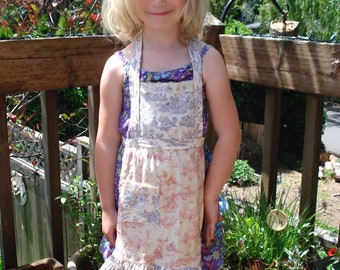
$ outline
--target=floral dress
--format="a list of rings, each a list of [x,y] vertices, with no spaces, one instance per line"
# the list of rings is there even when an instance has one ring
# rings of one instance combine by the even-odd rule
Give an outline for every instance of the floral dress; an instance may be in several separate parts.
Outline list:
[[[115,179],[115,196],[118,207],[117,232],[116,247],[112,248],[104,236],[100,246],[105,262],[100,270],[115,269],[128,269],[141,270],[154,269],[161,270],[180,269],[185,270],[220,269],[223,265],[222,223],[216,224],[216,239],[208,249],[201,241],[201,231],[203,219],[203,197],[205,173],[210,156],[204,144],[204,138],[207,128],[207,113],[205,93],[202,78],[202,59],[209,48],[207,44],[200,50],[196,38],[187,41],[191,63],[182,68],[165,72],[148,72],[140,69],[141,63],[142,39],[140,35],[134,42],[133,58],[131,62],[126,59],[122,51],[118,52],[124,64],[125,74],[123,94],[124,102],[120,120],[120,129],[123,139],[117,159]]]

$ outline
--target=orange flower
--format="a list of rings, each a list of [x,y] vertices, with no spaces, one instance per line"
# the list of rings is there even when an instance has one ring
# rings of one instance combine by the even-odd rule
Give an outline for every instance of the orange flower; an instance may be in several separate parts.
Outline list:
[[[333,256],[337,255],[338,252],[337,247],[332,247],[330,248],[329,248],[327,253],[329,257],[333,257]]]
[[[4,27],[8,27],[9,26],[9,22],[6,20],[2,20],[0,21],[1,23]]]
[[[100,19],[100,15],[99,14],[95,14],[91,13],[89,17],[90,17],[91,21],[94,23],[98,23]]]

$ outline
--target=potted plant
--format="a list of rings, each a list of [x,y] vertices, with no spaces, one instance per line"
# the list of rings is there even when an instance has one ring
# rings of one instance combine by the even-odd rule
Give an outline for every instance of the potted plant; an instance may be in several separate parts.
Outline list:
[[[313,240],[313,232],[312,217],[304,219],[303,214],[297,219],[297,201],[288,205],[281,197],[276,202],[274,211],[261,200],[261,196],[257,196],[253,202],[239,200],[236,196],[223,194],[227,202],[227,210],[223,213],[224,234],[224,238],[226,245],[226,254],[225,261],[230,269],[302,269],[308,265],[313,259],[309,252],[315,248]],[[274,223],[271,218],[276,216],[278,212],[284,217]]]
[[[71,228],[74,232],[76,240],[80,248],[71,256],[68,264],[68,268],[85,270],[89,269],[94,270],[99,268],[103,262],[103,260],[98,247],[102,236],[101,225],[101,216],[102,214],[99,199],[99,195],[96,186],[96,179],[90,179],[84,180],[79,176],[78,176],[69,183],[67,183],[61,194],[58,198],[65,209],[66,214],[71,220]]]

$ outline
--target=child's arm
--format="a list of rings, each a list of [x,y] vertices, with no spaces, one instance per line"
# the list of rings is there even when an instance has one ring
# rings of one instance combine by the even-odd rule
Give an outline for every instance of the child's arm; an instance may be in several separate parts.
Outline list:
[[[102,220],[102,230],[108,241],[115,246],[116,235],[117,215],[114,196],[114,176],[116,159],[121,141],[121,135],[119,131],[119,119],[122,108],[123,97],[122,94],[122,84],[123,78],[121,62],[116,53],[107,61],[102,74],[100,85],[100,103],[98,125],[98,129],[95,146],[95,166],[96,176],[100,197],[101,205],[103,213]]]
[[[218,199],[220,193],[231,173],[233,169],[235,160],[240,146],[241,134],[237,110],[230,88],[229,80],[225,64],[222,57],[216,49],[211,48],[206,55],[203,62],[203,78],[206,88],[208,102],[213,125],[218,137],[212,156],[212,158],[205,182],[204,203],[205,212],[204,225],[204,235],[206,243],[209,247],[211,241],[214,237],[215,224],[220,217]]]

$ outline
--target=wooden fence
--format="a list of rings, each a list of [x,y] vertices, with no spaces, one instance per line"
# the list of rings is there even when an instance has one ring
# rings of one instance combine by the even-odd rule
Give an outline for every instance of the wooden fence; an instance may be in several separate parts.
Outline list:
[[[51,227],[48,208],[45,201],[49,198],[46,192],[46,185],[44,169],[44,158],[42,146],[42,134],[27,127],[9,121],[8,126],[10,146],[15,147],[15,153],[12,154],[10,159],[11,167],[11,176],[13,193],[13,205],[16,239],[18,264],[23,264],[45,258],[52,254],[52,250],[50,238],[51,234]],[[60,156],[60,171],[61,187],[64,192],[68,191],[68,186],[77,176],[81,176],[87,180],[88,146],[86,142],[87,137],[79,137],[71,141],[73,145],[61,141],[59,150]],[[64,247],[64,256],[68,257],[79,249],[80,244],[75,232],[72,228],[74,225],[68,209],[63,206],[63,225]]]
[[[60,193],[60,179],[57,100],[58,89],[79,86],[88,86],[90,152],[93,153],[93,145],[96,133],[99,99],[98,87],[102,69],[107,58],[118,49],[122,48],[122,44],[112,37],[95,36],[91,37],[74,37],[0,41],[0,178],[0,204],[2,235],[2,256],[5,269],[17,266],[17,253],[12,199],[10,163],[8,147],[8,139],[6,107],[6,95],[24,92],[41,91],[41,105],[43,129],[43,141],[45,152],[44,166],[46,183],[45,190],[49,197],[47,202],[51,232],[51,256],[63,263],[65,262],[63,243],[62,210],[55,199]],[[308,206],[310,215],[315,212],[317,191],[319,154],[322,124],[323,96],[340,97],[340,74],[339,70],[340,44],[323,43],[281,38],[222,35],[224,27],[221,23],[211,20],[206,29],[203,39],[217,48],[223,53],[232,80],[258,84],[267,87],[265,106],[264,141],[262,167],[262,190],[268,202],[276,196],[276,180],[278,161],[278,146],[280,131],[281,89],[289,89],[306,93],[307,97],[302,186],[301,207]],[[208,144],[213,148],[215,137],[211,127],[207,137]],[[93,177],[93,160],[89,167]]]

